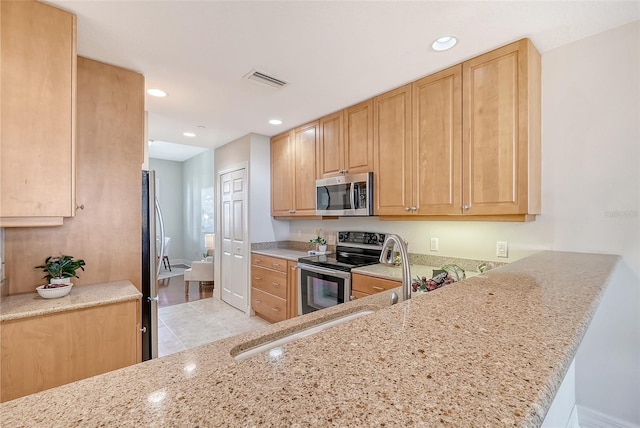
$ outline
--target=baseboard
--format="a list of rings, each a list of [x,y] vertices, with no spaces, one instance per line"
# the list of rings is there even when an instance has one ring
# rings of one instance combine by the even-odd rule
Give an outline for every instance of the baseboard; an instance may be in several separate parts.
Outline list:
[[[611,416],[581,405],[576,405],[577,409],[579,424],[580,428],[640,428],[640,425],[618,419]]]
[[[582,428],[579,423],[578,412],[577,405],[574,405],[571,412],[569,419],[565,428]]]

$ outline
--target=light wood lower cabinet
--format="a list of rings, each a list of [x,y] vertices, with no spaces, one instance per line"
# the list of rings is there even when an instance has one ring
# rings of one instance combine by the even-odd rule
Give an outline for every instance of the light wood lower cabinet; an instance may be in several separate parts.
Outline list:
[[[297,263],[274,257],[252,254],[251,279],[251,307],[258,316],[270,322],[276,322],[297,316]]]
[[[396,288],[401,286],[401,282],[354,273],[352,276],[352,294],[355,298],[359,298]]]
[[[138,352],[139,334],[137,311],[140,304],[139,299],[119,303],[2,322],[0,352],[1,360],[0,401],[4,402],[33,393],[131,365],[139,362]]]

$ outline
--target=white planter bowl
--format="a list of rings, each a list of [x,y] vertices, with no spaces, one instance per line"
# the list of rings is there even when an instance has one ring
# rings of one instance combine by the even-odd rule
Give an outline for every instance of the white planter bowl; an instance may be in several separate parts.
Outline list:
[[[37,291],[40,296],[46,299],[58,298],[63,297],[69,294],[74,284],[69,284],[68,286],[53,288],[45,288],[44,289],[45,285],[40,286],[36,288]]]

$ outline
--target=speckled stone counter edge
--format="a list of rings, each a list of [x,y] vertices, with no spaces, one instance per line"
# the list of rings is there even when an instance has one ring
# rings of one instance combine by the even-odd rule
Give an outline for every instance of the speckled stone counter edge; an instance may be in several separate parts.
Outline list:
[[[139,299],[143,296],[130,281],[124,280],[105,283],[101,283],[74,287],[69,295],[55,299],[43,299],[36,293],[28,293],[8,296],[3,299],[0,305],[0,322],[15,320],[86,308],[99,306]]]

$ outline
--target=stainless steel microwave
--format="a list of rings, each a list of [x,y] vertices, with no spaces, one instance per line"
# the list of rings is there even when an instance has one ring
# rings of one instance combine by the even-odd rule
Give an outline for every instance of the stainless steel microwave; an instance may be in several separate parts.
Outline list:
[[[331,216],[373,216],[373,172],[357,174],[333,177],[324,179],[316,180],[316,215]]]

